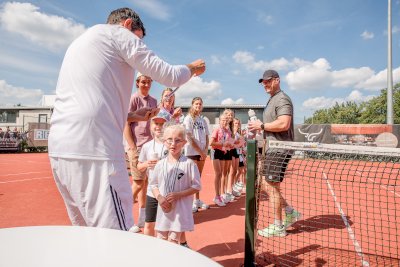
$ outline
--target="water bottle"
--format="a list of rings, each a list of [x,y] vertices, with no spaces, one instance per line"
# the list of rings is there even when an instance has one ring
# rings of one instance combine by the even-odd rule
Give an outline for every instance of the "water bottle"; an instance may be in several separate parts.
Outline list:
[[[249,121],[257,121],[257,119],[255,111],[251,109],[249,109],[248,113],[249,117]],[[248,129],[247,127],[247,132],[249,137],[253,137],[255,133],[254,131],[252,132],[248,130]]]

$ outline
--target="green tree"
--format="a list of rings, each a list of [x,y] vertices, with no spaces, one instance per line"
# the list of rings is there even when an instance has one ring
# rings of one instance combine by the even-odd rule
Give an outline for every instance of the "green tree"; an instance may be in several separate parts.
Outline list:
[[[354,102],[348,102],[340,104],[336,103],[333,107],[326,109],[322,109],[315,111],[312,117],[306,119],[304,123],[325,124],[333,123],[338,124],[385,124],[386,122],[387,107],[386,103],[387,99],[387,89],[382,89],[380,95],[375,97],[368,101],[358,104]],[[394,85],[393,92],[394,124],[400,124],[400,83],[399,83]]]

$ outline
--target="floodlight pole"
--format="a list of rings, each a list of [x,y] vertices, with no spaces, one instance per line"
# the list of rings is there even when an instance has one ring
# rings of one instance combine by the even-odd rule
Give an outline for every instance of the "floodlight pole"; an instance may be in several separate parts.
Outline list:
[[[393,112],[393,88],[392,67],[392,40],[391,9],[391,0],[388,0],[388,52],[387,73],[387,124],[391,125],[394,123]]]

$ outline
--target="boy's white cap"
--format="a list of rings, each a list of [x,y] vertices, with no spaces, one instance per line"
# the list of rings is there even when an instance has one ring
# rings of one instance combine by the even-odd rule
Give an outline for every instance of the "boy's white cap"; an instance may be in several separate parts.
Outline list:
[[[168,119],[165,113],[159,112],[156,116],[152,118],[153,121],[164,122],[168,121]]]
[[[151,79],[152,78],[143,74],[138,71],[136,76],[136,80],[140,78],[139,77],[143,76],[148,77]]]

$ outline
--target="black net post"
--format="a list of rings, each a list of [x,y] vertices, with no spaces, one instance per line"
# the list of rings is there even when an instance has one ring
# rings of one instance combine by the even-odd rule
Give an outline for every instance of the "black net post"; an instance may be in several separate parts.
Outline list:
[[[257,177],[256,173],[257,153],[257,140],[249,140],[247,143],[247,165],[246,188],[246,204],[245,227],[245,251],[244,266],[255,266],[255,256],[254,239],[254,235],[256,207],[256,203],[255,192],[256,188],[255,185]]]

